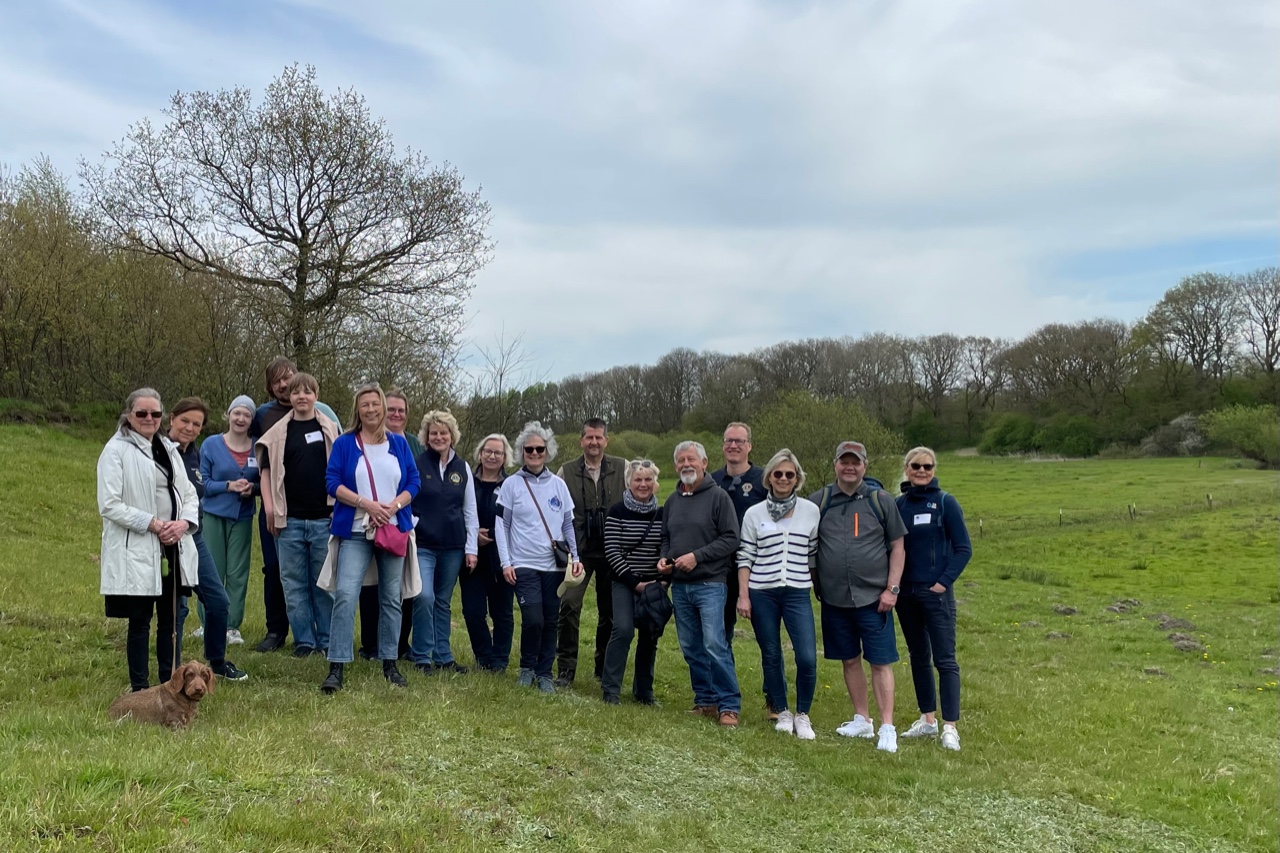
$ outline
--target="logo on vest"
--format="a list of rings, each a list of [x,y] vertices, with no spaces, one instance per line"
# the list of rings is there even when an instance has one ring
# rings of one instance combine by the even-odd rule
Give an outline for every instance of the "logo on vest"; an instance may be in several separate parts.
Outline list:
[[[461,478],[460,474],[456,472],[452,472],[449,476],[449,479],[452,484],[457,485],[461,483]]]
[[[754,484],[748,483],[744,483],[742,486],[742,491],[744,495],[748,495],[752,490]]]

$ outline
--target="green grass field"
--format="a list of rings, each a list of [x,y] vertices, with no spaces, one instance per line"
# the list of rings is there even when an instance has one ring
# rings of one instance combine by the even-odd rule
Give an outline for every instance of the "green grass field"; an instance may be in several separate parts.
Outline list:
[[[329,699],[318,694],[325,663],[235,649],[233,659],[253,676],[248,683],[220,685],[187,733],[107,720],[105,707],[126,686],[123,622],[103,618],[96,560],[101,526],[94,504],[94,467],[100,444],[29,426],[0,428],[0,529],[5,553],[0,579],[0,848],[52,850],[596,850],[1263,851],[1277,847],[1277,506],[1277,476],[1220,459],[1053,462],[943,458],[939,478],[965,505],[976,554],[959,587],[959,652],[964,684],[961,754],[905,740],[895,756],[833,734],[851,714],[836,662],[820,662],[813,744],[782,737],[763,722],[758,652],[747,625],[735,642],[744,698],[743,727],[733,733],[684,715],[692,694],[671,626],[662,642],[657,668],[660,709],[603,706],[590,680],[551,699],[517,689],[511,676],[410,677],[407,692],[387,687],[376,664],[356,663],[345,691]],[[899,729],[916,716],[906,663],[897,667]],[[262,635],[261,586],[255,569],[245,633],[251,643]],[[459,615],[453,641],[464,663],[470,655]],[[592,636],[593,619],[584,614],[583,638]],[[1174,632],[1192,652],[1174,648]]]

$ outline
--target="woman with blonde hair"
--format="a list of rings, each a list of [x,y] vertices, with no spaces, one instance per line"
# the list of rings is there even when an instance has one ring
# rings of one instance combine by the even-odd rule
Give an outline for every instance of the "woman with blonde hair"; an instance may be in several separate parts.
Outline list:
[[[382,388],[375,383],[356,388],[351,426],[334,441],[325,477],[326,491],[335,501],[330,530],[338,540],[334,597],[328,647],[329,673],[320,688],[328,695],[342,689],[344,665],[355,658],[354,623],[361,587],[372,560],[376,565],[380,603],[378,653],[383,663],[384,677],[393,685],[403,687],[407,683],[397,667],[401,606],[401,585],[405,555],[404,544],[413,528],[410,504],[419,490],[418,468],[405,438],[386,429],[386,403]],[[386,527],[390,537],[379,534]]]
[[[777,452],[765,466],[763,480],[766,485],[766,500],[748,509],[743,518],[738,564],[739,581],[738,614],[750,619],[761,651],[764,684],[768,705],[778,713],[775,730],[809,741],[816,737],[808,715],[816,688],[817,668],[816,634],[811,597],[811,571],[817,555],[820,510],[813,502],[797,497],[806,479],[796,454],[785,448]],[[780,630],[784,624],[792,644],[796,665],[796,701],[794,713],[789,706]]]
[[[514,589],[503,579],[493,531],[497,514],[497,494],[513,461],[512,447],[504,435],[494,433],[487,436],[477,444],[473,457],[473,469],[478,520],[478,539],[477,562],[474,568],[463,572],[460,578],[460,595],[464,618],[477,666],[484,671],[503,672],[508,668],[514,630]],[[486,619],[486,613],[493,622],[492,633]]]
[[[902,736],[906,738],[932,737],[940,734],[935,714],[940,693],[943,723],[940,740],[942,747],[959,752],[960,673],[955,651],[956,609],[953,586],[972,556],[972,548],[961,508],[955,498],[941,489],[935,474],[938,456],[929,448],[921,446],[909,450],[904,458],[903,494],[896,501],[906,529],[904,571],[901,582],[901,593],[895,607],[908,650],[917,702],[922,715]],[[938,674],[940,689],[935,693],[934,668]]]
[[[414,601],[409,656],[415,667],[425,674],[441,671],[464,673],[468,668],[457,663],[450,647],[452,594],[463,565],[472,570],[477,562],[478,523],[474,479],[467,463],[454,451],[461,437],[456,419],[449,411],[430,411],[423,417],[419,438],[426,449],[417,458],[421,488],[412,505],[416,519],[417,557],[422,580],[422,591]]]

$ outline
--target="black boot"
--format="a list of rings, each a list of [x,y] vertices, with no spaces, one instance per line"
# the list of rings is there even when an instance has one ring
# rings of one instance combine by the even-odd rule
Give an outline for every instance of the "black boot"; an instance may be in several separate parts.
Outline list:
[[[330,663],[329,674],[322,684],[320,689],[325,694],[330,695],[342,689],[343,685],[343,677],[344,663]]]
[[[399,671],[395,660],[385,660],[383,663],[383,670],[384,676],[388,682],[395,686],[402,687],[407,687],[407,681]]]

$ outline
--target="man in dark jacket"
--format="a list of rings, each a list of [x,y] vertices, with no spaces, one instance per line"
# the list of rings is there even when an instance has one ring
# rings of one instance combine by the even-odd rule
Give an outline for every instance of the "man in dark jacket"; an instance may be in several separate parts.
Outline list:
[[[741,708],[741,696],[732,657],[724,633],[725,580],[733,565],[739,542],[739,526],[731,498],[706,474],[707,458],[705,448],[695,441],[685,441],[676,446],[674,460],[681,484],[664,504],[660,571],[669,572],[678,639],[689,668],[695,703],[691,714],[718,718],[722,726],[737,727]]]
[[[595,637],[594,674],[597,680],[601,679],[605,652],[612,629],[612,577],[604,552],[603,532],[605,517],[610,506],[622,499],[626,461],[620,457],[604,455],[608,444],[606,422],[598,417],[583,422],[579,441],[584,455],[561,467],[557,474],[566,484],[574,503],[574,525],[579,555],[585,567],[586,577],[581,584],[567,589],[561,599],[557,631],[558,687],[568,687],[574,680],[578,659],[581,611],[588,583],[595,577],[598,620]]]

